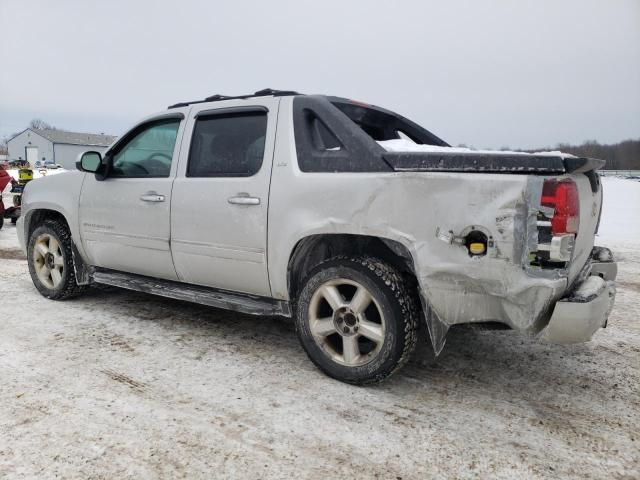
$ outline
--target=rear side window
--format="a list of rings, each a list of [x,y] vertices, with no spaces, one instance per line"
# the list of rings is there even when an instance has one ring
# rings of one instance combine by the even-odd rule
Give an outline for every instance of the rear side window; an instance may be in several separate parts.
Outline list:
[[[252,111],[223,114],[204,115],[197,118],[192,137],[187,173],[187,177],[252,176],[260,170],[263,161],[267,124],[267,111]]]

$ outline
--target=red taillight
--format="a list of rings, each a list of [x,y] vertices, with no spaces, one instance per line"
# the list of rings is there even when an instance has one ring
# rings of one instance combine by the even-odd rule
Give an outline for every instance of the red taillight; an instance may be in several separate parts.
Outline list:
[[[554,213],[551,222],[551,230],[553,235],[558,235],[570,233],[577,233],[579,225],[579,200],[577,188],[575,182],[569,179],[562,180],[548,179],[544,181],[541,203],[544,207],[554,208]]]

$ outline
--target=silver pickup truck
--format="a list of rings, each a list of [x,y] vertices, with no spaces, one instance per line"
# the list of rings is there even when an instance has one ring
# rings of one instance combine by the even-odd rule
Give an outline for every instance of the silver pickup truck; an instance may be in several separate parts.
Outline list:
[[[436,354],[442,349],[451,324],[496,322],[549,342],[567,343],[588,341],[606,322],[614,301],[617,267],[609,250],[593,246],[602,206],[602,185],[596,172],[605,162],[552,152],[535,154],[455,149],[417,124],[389,110],[342,98],[266,89],[251,95],[232,97],[217,95],[202,100],[180,103],[141,121],[114,143],[104,155],[89,151],[79,156],[78,171],[34,180],[26,188],[18,231],[35,287],[47,298],[62,299],[76,295],[93,282],[127,288],[252,314],[293,316],[300,341],[312,361],[327,374],[342,381],[359,384],[383,380],[407,361],[415,345],[420,322],[425,322]]]

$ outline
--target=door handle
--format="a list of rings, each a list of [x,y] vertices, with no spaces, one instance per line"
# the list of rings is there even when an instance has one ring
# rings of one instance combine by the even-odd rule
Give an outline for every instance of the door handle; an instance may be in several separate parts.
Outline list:
[[[228,198],[228,203],[232,204],[243,205],[260,205],[260,198],[243,195],[239,195]]]
[[[160,194],[158,194],[155,192],[148,192],[140,196],[140,200],[147,202],[164,202],[165,200],[165,196]]]

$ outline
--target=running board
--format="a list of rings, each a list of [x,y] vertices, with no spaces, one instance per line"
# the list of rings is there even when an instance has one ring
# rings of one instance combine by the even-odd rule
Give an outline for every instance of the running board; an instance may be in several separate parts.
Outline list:
[[[255,315],[278,315],[291,317],[290,302],[258,296],[183,283],[105,269],[96,269],[93,274],[93,280],[97,283],[128,289],[195,303]]]

